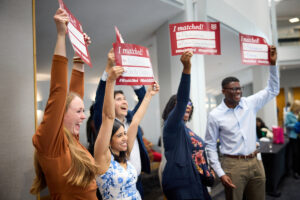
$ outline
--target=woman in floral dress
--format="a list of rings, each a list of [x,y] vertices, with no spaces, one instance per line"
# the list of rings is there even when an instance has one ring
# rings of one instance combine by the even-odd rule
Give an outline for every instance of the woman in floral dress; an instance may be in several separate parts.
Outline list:
[[[151,99],[159,90],[159,85],[156,83],[149,87],[143,100],[143,101],[138,110],[135,114],[126,134],[124,126],[119,120],[115,119],[114,85],[116,80],[124,71],[123,67],[115,66],[109,69],[108,76],[106,83],[105,93],[102,116],[102,124],[100,128],[98,136],[95,143],[94,153],[96,162],[99,166],[100,175],[97,178],[97,183],[103,199],[105,200],[112,199],[135,200],[141,199],[140,195],[136,187],[137,173],[134,167],[127,160],[129,157],[136,137],[138,126],[146,111]]]

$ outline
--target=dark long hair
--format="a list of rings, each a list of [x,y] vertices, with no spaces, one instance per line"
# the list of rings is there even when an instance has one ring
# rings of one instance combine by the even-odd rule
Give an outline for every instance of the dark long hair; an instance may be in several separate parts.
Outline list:
[[[86,123],[86,130],[88,145],[88,150],[94,157],[94,145],[97,137],[97,133],[95,127],[93,118],[94,112],[94,103],[93,103],[90,108],[90,115]]]
[[[120,151],[119,155],[115,155],[110,148],[111,152],[111,153],[114,157],[114,161],[115,160],[120,163],[125,163],[127,160],[127,152],[125,151]],[[121,126],[123,126],[123,128],[125,128],[123,123],[121,122],[117,119],[115,119],[114,122],[112,131],[111,140],[112,140],[113,135],[118,131]]]
[[[177,95],[172,95],[169,100],[164,109],[162,116],[162,118],[164,121],[167,120],[169,114],[174,108],[177,102]],[[192,99],[188,100],[192,103],[192,106],[190,114],[188,121],[190,121],[192,117],[193,111],[193,104],[191,100]]]

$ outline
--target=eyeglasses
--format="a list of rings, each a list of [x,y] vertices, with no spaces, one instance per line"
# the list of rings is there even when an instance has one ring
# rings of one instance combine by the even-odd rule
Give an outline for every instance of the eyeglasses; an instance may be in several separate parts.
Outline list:
[[[238,92],[236,91],[241,91],[239,92],[243,91],[243,87],[235,87],[231,88],[223,88],[229,90],[234,93]]]

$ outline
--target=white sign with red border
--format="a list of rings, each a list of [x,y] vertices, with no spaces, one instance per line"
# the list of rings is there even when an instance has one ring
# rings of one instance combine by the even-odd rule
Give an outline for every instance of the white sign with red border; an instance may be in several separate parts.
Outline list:
[[[184,51],[188,50],[192,50],[194,54],[221,55],[220,44],[220,22],[183,22],[185,23],[169,24],[170,36],[171,42],[172,56],[177,55],[181,55]]]
[[[270,65],[270,61],[269,46],[264,38],[257,36],[241,34],[240,32],[239,36],[240,42],[240,46],[242,61],[243,64],[250,65]]]
[[[117,42],[113,44],[113,46],[115,55],[115,59],[116,65],[124,67],[125,72],[117,79],[116,84],[119,85],[151,85],[155,82],[153,74],[152,66],[150,58],[148,49],[145,47],[133,44],[130,44]]]
[[[73,48],[77,55],[87,64],[91,67],[92,67],[91,59],[88,50],[87,45],[84,39],[82,26],[81,25],[80,23],[70,11],[66,6],[62,0],[58,0],[60,7],[64,9],[68,13],[69,17],[69,22],[67,28],[68,28],[68,32],[69,38],[71,42]]]

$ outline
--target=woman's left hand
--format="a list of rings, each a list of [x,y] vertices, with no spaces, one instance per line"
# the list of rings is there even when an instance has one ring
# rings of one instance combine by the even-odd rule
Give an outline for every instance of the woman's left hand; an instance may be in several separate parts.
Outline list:
[[[84,40],[86,43],[88,47],[91,43],[91,38],[85,33],[83,33]]]

